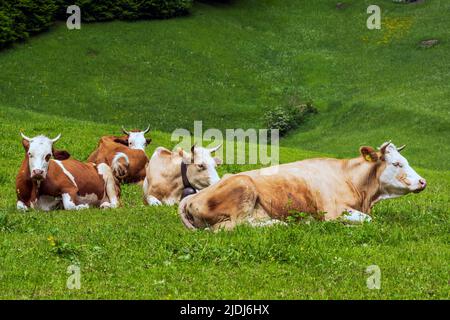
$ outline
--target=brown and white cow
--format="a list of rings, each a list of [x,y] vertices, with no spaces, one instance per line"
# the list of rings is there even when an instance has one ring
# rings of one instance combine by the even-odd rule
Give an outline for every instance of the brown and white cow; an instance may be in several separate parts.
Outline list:
[[[151,205],[160,205],[164,204],[171,205],[178,203],[184,195],[194,193],[198,190],[203,189],[219,181],[220,179],[215,167],[221,163],[221,159],[211,156],[222,146],[220,145],[211,149],[200,147],[193,145],[190,153],[180,149],[174,152],[162,147],[158,147],[154,152],[150,160],[146,170],[146,177],[143,184],[144,198],[145,203]]]
[[[22,134],[22,143],[26,153],[18,174],[16,178],[17,210],[26,210],[30,208],[47,211],[57,209],[75,210],[86,209],[90,206],[96,206],[104,208],[116,208],[119,204],[118,198],[120,190],[109,166],[105,164],[96,165],[91,163],[85,163],[69,158],[70,156],[67,152],[54,149],[53,145],[61,137],[58,135],[54,140],[41,135],[33,138],[29,138]]]
[[[145,135],[149,130],[149,126],[146,130],[142,131],[137,130],[127,131],[123,128],[122,129],[126,136],[119,137],[115,136],[105,136],[100,139],[96,150],[89,156],[88,161],[96,164],[105,163],[111,167],[116,178],[125,183],[137,183],[142,181],[145,177],[145,168],[148,162],[148,158],[145,152],[145,148],[151,141],[151,139],[146,139]]]
[[[398,197],[411,192],[419,192],[425,189],[426,181],[411,168],[407,161],[399,152],[403,147],[397,149],[392,143],[386,142],[376,151],[371,147],[360,147],[361,157],[343,160],[327,158],[310,159],[269,168],[241,173],[224,178],[220,182],[184,199],[180,204],[179,211],[182,220],[186,227],[191,228],[231,229],[243,221],[255,225],[269,225],[284,219],[292,212],[308,213],[322,220],[333,220],[341,217],[350,222],[358,223],[371,220],[369,214],[374,204],[380,200]]]

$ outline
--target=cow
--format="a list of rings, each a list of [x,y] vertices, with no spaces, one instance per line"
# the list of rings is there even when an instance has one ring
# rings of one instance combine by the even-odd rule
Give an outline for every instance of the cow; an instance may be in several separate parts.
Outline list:
[[[151,141],[151,139],[146,139],[145,135],[150,129],[150,127],[143,131],[137,130],[127,131],[122,127],[123,131],[126,136],[116,137],[118,136],[105,136],[100,139],[96,150],[89,156],[88,161],[96,164],[105,163],[111,167],[116,178],[123,183],[140,183],[145,177],[145,168],[148,162],[148,158],[145,152],[145,148]]]
[[[30,138],[21,133],[23,146],[25,150],[25,157],[22,163],[16,179],[17,209],[26,211],[32,209],[47,211],[58,209],[73,210],[87,209],[91,206],[105,208],[116,208],[119,204],[120,189],[113,176],[111,168],[105,164],[96,165],[91,163],[84,163],[71,158],[69,153],[55,149],[53,145],[60,139],[61,135],[51,139],[42,135]]]
[[[198,147],[194,144],[191,148],[190,153],[185,151],[181,148],[173,152],[160,146],[156,149],[151,157],[146,170],[146,177],[143,184],[144,198],[144,203],[150,205],[163,205],[161,204],[173,205],[179,203],[182,197],[196,192],[218,182],[220,179],[215,167],[221,163],[221,159],[211,156],[222,146],[220,145],[210,149]]]
[[[238,224],[245,222],[255,226],[263,226],[281,222],[294,213],[305,214],[320,220],[328,220],[341,219],[349,223],[360,223],[371,221],[370,212],[375,203],[384,199],[395,198],[413,192],[422,192],[427,185],[426,181],[413,170],[406,159],[400,153],[404,146],[397,148],[390,141],[382,144],[378,151],[371,147],[360,147],[360,157],[350,159],[315,158],[241,173],[224,177],[220,182],[184,199],[179,206],[179,214],[184,225],[190,229],[209,228],[215,231],[222,229],[232,229]]]

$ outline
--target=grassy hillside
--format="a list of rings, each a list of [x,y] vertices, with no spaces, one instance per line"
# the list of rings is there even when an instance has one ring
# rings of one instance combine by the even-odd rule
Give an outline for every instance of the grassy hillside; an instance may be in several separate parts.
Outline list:
[[[306,298],[448,298],[450,183],[449,139],[450,135],[450,24],[447,13],[450,8],[448,1],[427,1],[418,5],[397,5],[388,0],[379,1],[383,11],[382,31],[370,31],[365,28],[367,1],[347,1],[347,8],[337,10],[335,1],[297,1],[241,0],[225,5],[197,4],[189,17],[163,21],[115,22],[83,25],[80,31],[67,32],[64,24],[0,54],[0,127],[3,141],[0,150],[0,298],[283,298],[293,299]],[[286,227],[254,229],[240,226],[236,231],[216,234],[185,231],[173,207],[151,208],[143,206],[139,186],[123,187],[123,208],[109,211],[91,210],[81,212],[19,213],[15,210],[14,179],[23,154],[18,133],[20,129],[30,136],[41,133],[51,136],[63,132],[58,146],[69,150],[76,159],[86,160],[101,135],[119,132],[120,125],[135,127],[152,126],[150,153],[160,144],[171,148],[170,132],[177,127],[192,128],[194,120],[204,120],[204,128],[240,128],[261,127],[264,108],[291,102],[312,100],[320,111],[312,120],[282,140],[281,161],[287,162],[319,155],[353,157],[361,144],[378,145],[389,138],[398,144],[408,143],[404,153],[412,165],[430,183],[426,191],[376,205],[373,224],[352,228],[336,223],[293,224]],[[81,265],[82,290],[72,292],[65,287],[67,266],[74,263]],[[382,290],[367,290],[364,270],[371,264],[379,265],[382,273]],[[436,37],[441,43],[432,49],[418,48],[418,41]],[[230,165],[220,168],[220,174],[251,168]],[[47,240],[50,235],[59,241],[56,247]]]

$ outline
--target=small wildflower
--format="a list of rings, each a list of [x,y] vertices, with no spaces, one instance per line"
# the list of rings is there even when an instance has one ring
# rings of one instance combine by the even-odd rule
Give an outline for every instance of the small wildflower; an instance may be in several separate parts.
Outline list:
[[[50,236],[46,239],[48,240],[50,245],[53,247],[57,246],[56,245],[56,241],[54,237],[52,236]]]

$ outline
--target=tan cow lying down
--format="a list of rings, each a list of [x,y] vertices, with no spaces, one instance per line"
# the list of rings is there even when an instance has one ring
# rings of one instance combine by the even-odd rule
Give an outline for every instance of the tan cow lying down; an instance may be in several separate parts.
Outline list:
[[[219,149],[221,145],[217,146],[212,149],[207,149],[193,145],[190,153],[180,149],[176,152],[172,152],[165,148],[160,147],[155,150],[150,160],[146,170],[146,178],[143,185],[144,197],[144,202],[150,205],[159,205],[163,204],[172,205],[178,203],[183,195],[195,193],[198,190],[203,189],[219,181],[219,177],[216,170],[216,166],[221,163],[221,160],[212,156],[213,153]]]
[[[374,204],[380,200],[398,197],[411,192],[419,192],[425,189],[426,181],[422,178],[409,166],[408,161],[398,152],[404,147],[397,149],[391,142],[385,142],[377,152],[371,147],[360,147],[361,157],[342,160],[326,158],[312,159],[282,165],[275,167],[236,174],[223,179],[218,183],[184,199],[180,204],[179,211],[182,220],[187,228],[231,229],[240,223],[247,222],[253,225],[265,225],[285,219],[292,211],[309,213],[319,219],[332,220],[341,217],[351,222],[370,221],[369,213]],[[274,171],[269,169],[279,169]]]
[[[144,135],[149,131],[149,127],[143,131],[135,130],[129,132],[122,128],[126,136],[119,137],[115,136],[108,136],[102,137],[99,141],[97,149],[89,156],[88,161],[96,164],[105,163],[112,168],[114,176],[120,181],[126,183],[136,183],[142,181],[145,177],[145,168],[148,162],[148,158],[145,152],[145,148],[151,141],[151,139],[146,139]]]
[[[17,209],[22,210],[34,209],[46,211],[63,208],[67,210],[77,210],[89,208],[89,206],[98,206],[104,208],[113,208],[119,205],[118,197],[120,190],[109,166],[105,164],[96,165],[91,163],[83,163],[73,159],[69,159],[70,155],[64,151],[59,151],[53,148],[53,144],[61,137],[50,139],[44,136],[38,136],[31,139],[23,135],[22,143],[26,153],[16,179]]]

